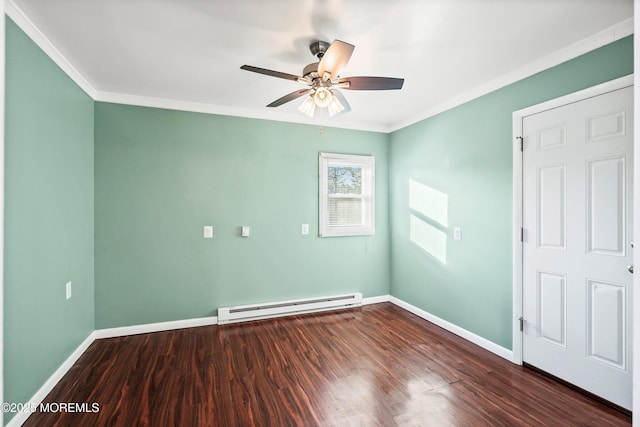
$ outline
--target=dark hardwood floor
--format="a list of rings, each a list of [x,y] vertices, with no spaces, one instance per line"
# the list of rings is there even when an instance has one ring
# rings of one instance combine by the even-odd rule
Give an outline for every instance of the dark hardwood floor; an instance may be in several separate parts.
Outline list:
[[[512,364],[389,303],[342,311],[276,319],[233,325],[203,327],[99,340],[95,341],[48,396],[44,402],[99,403],[98,413],[33,413],[25,426],[375,426],[629,426],[630,418],[534,372]]]

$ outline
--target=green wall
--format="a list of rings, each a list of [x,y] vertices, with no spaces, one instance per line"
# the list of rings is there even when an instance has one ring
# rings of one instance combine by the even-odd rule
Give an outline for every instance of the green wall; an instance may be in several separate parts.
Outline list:
[[[387,295],[389,290],[388,181],[388,135],[376,133],[325,128],[303,125],[102,103],[95,103],[96,269],[96,328],[104,328],[212,316],[217,315],[217,307],[222,306],[360,291],[366,296]],[[376,235],[367,237],[318,238],[318,155],[320,151],[375,155],[376,159]],[[214,226],[214,239],[203,239],[204,225]],[[251,227],[250,238],[240,238],[240,228],[243,224]],[[310,236],[301,236],[301,223],[310,223]]]
[[[4,402],[25,403],[94,329],[94,199],[93,142],[94,120],[93,101],[28,38],[11,20],[6,20],[6,134],[5,139],[6,173],[5,201],[4,354]],[[73,294],[70,300],[65,300],[65,284],[72,280]],[[6,422],[14,414],[5,414]]]
[[[633,73],[633,53],[632,36],[621,40],[391,134],[390,174],[391,260],[391,294],[399,298],[506,348],[512,347],[512,112],[516,110]],[[462,227],[462,240],[453,240],[453,227]]]
[[[301,125],[94,102],[11,22],[7,20],[5,246],[5,337],[4,348],[5,402],[25,402],[94,329],[213,316],[219,306],[360,291],[366,296],[390,294],[503,346],[511,348],[512,111],[632,73],[632,39],[629,37],[389,135]],[[374,155],[376,159],[376,237],[318,238],[318,153],[322,151]],[[214,225],[214,239],[203,239],[203,225]],[[64,283],[73,281],[73,298],[64,300]],[[240,238],[241,225],[251,225],[251,238]],[[452,240],[452,228],[462,226],[462,241]],[[311,224],[310,236],[300,235],[301,223]]]

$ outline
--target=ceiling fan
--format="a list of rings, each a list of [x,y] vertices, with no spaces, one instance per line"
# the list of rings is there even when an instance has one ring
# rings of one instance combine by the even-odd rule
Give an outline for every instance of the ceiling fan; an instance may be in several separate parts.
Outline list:
[[[302,76],[285,73],[247,65],[242,65],[241,69],[279,78],[296,81],[308,87],[287,94],[271,103],[266,107],[277,107],[300,97],[308,95],[298,110],[309,116],[313,116],[316,107],[327,108],[330,116],[350,111],[350,107],[344,95],[336,89],[359,90],[397,90],[402,88],[405,79],[386,77],[366,77],[362,76],[341,78],[340,75],[350,59],[355,46],[339,40],[334,40],[332,44],[322,41],[315,41],[310,46],[311,53],[318,58],[319,62],[312,63],[304,67]]]

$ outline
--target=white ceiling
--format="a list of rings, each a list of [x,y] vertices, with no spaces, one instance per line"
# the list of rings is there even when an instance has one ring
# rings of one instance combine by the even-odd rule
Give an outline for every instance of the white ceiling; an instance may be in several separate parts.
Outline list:
[[[353,109],[349,113],[329,119],[324,110],[310,122],[330,126],[389,131],[416,121],[455,103],[537,71],[544,67],[629,34],[632,30],[633,0],[197,0],[9,0],[8,14],[18,14],[34,25],[89,84],[96,99],[148,104],[142,97],[184,102],[183,107],[231,114],[299,122],[310,121],[296,110],[302,100],[297,100],[276,109],[266,109],[266,104],[301,87],[297,83],[240,70],[240,65],[247,64],[298,75],[305,65],[315,61],[308,48],[312,41],[341,39],[357,47],[342,76],[374,75],[406,78],[401,91],[343,91]]]

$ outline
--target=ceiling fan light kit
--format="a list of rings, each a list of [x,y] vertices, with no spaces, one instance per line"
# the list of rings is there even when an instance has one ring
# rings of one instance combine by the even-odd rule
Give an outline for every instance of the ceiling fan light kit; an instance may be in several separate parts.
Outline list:
[[[337,97],[337,96],[333,95],[332,99],[327,108],[330,116],[333,116],[345,110],[344,106]]]
[[[298,109],[304,114],[310,117],[313,117],[315,111],[316,105],[316,104],[312,95],[306,97],[305,101],[300,105]]]
[[[402,88],[405,79],[385,77],[355,77],[339,78],[351,57],[355,46],[335,39],[332,44],[322,41],[315,41],[310,46],[311,53],[318,58],[319,62],[310,64],[304,67],[302,76],[285,73],[247,65],[242,65],[241,69],[275,77],[295,81],[308,87],[307,88],[290,93],[267,105],[267,107],[277,107],[300,97],[308,95],[298,109],[308,116],[313,117],[316,107],[327,108],[330,116],[350,111],[350,107],[346,99],[337,88],[352,90],[398,90]]]
[[[333,97],[332,95],[326,87],[320,87],[315,90],[313,95],[314,101],[317,106],[323,108],[328,107]]]

